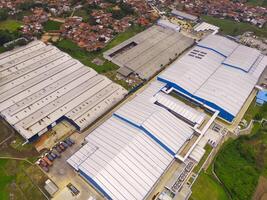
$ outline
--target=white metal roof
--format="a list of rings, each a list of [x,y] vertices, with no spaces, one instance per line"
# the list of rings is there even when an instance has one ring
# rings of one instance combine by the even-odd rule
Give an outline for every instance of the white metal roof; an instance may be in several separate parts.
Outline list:
[[[156,94],[155,97],[158,103],[162,104],[162,105],[178,114],[188,120],[195,124],[202,124],[202,123],[205,119],[205,113],[202,113],[194,109],[182,102],[174,98],[173,97],[162,92],[160,92]]]
[[[159,75],[159,77],[175,84],[182,88],[191,94],[211,102],[221,107],[230,113],[235,116],[241,108],[257,82],[263,70],[265,69],[267,61],[267,56],[259,55],[257,50],[240,45],[224,37],[215,35],[210,35],[202,41],[183,56],[172,64],[169,68]],[[235,66],[239,66],[239,68],[225,65],[221,63],[228,61]],[[251,65],[248,72],[242,69],[247,69]],[[244,58],[244,54],[246,54],[247,58]]]
[[[76,169],[90,177],[95,183],[90,182],[95,186],[96,184],[104,190],[110,198],[115,200],[136,199],[143,199],[149,193],[151,189],[170,164],[173,159],[173,157],[161,148],[162,147],[140,130],[127,124],[113,116],[98,128],[91,133],[86,139],[88,143],[66,161]]]
[[[81,173],[91,184],[109,199],[119,200],[122,199],[144,199],[149,193],[174,159],[175,155],[181,148],[192,136],[194,131],[193,126],[183,121],[164,107],[155,104],[158,96],[165,84],[158,81],[154,81],[148,85],[146,89],[137,95],[135,98],[121,106],[110,118],[89,134],[85,141],[89,142],[67,160],[68,163]],[[188,114],[184,114],[184,117],[189,117],[193,120],[203,116],[202,114],[190,109]],[[176,110],[170,106],[170,110]],[[183,105],[185,110],[187,105]]]
[[[215,34],[219,31],[219,27],[205,22],[202,22],[198,24],[194,27],[194,29],[196,32],[205,31],[213,31],[213,34]]]
[[[233,52],[232,54],[227,57],[223,63],[224,65],[228,65],[244,71],[247,72],[249,71],[256,61],[261,54],[260,51],[241,45],[239,45]]]
[[[193,159],[197,162],[199,162],[204,155],[206,151],[204,148],[199,145],[196,145],[192,152],[191,153],[189,157]]]
[[[18,132],[28,139],[37,134],[41,134],[47,130],[47,127],[63,117],[70,119],[81,129],[86,127],[116,103],[123,98],[126,92],[122,87],[114,83],[105,77],[97,74],[94,70],[84,66],[78,61],[72,58],[55,47],[50,45],[46,45],[39,41],[35,41],[27,45],[6,53],[0,54],[0,73],[1,77],[0,84],[0,113],[10,124],[16,128]]]
[[[155,104],[155,95],[159,92],[162,87],[162,85],[157,82],[154,82],[145,90],[139,95],[116,111],[115,114],[132,123],[138,126],[143,128],[157,138],[173,152],[177,153],[184,143],[187,140],[191,137],[194,131],[191,126],[182,121],[175,116],[164,108],[160,106]]]
[[[163,27],[171,28],[172,29],[176,31],[180,31],[180,26],[176,24],[171,23],[169,20],[163,19],[159,19],[157,22],[157,24]]]

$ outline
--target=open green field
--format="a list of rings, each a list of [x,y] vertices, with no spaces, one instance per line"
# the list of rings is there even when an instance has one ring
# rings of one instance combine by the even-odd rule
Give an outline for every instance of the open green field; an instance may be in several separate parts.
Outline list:
[[[0,181],[0,199],[3,200],[11,199],[18,200],[34,200],[38,199],[40,200],[45,199],[43,194],[37,187],[43,188],[44,182],[47,178],[47,177],[36,165],[32,164],[38,158],[39,154],[31,144],[23,145],[24,141],[21,136],[16,133],[3,119],[0,119],[0,128],[1,132],[0,137]]]
[[[210,173],[203,171],[202,171],[194,184],[192,188],[192,194],[190,198],[190,200],[227,200],[229,199],[223,188],[214,177]]]
[[[49,20],[44,24],[44,30],[47,31],[51,31],[60,30],[60,28],[62,24],[63,23],[55,21]]]
[[[233,199],[248,200],[252,198],[258,182],[260,176],[267,177],[267,129],[266,124],[255,123],[250,135],[241,136],[237,139],[232,139],[225,143],[223,147],[217,156],[214,165],[214,169],[217,175],[223,183],[229,192]],[[250,107],[248,111],[250,113],[249,118],[256,118],[254,116],[259,114],[258,118],[267,118],[267,105],[265,105],[261,107],[254,106]]]
[[[22,22],[14,20],[8,19],[10,20],[0,21],[0,30],[8,30],[12,32],[17,30],[17,29],[21,27],[22,23]]]
[[[225,34],[235,36],[242,34],[247,31],[251,31],[255,33],[256,35],[266,37],[267,33],[267,28],[266,24],[263,28],[259,28],[253,25],[246,23],[240,22],[236,22],[229,19],[223,19],[217,18],[210,16],[204,15],[200,17],[207,22],[215,25],[220,27],[221,29],[220,31],[224,33]]]
[[[45,199],[44,195],[40,192],[38,188],[35,184],[40,185],[46,179],[41,171],[35,166],[33,166],[24,161],[23,161],[0,159],[0,199],[3,200],[15,199],[22,200],[37,200],[35,199],[41,200]]]

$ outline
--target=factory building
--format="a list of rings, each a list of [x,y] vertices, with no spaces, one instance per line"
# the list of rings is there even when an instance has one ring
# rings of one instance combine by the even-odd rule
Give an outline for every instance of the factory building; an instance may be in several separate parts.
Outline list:
[[[127,91],[107,78],[98,74],[92,69],[85,66],[62,51],[51,45],[46,45],[39,41],[35,41],[25,46],[0,54],[0,115],[10,124],[28,141],[32,141],[47,131],[59,122],[65,119],[75,126],[77,130],[81,131],[121,100],[126,95]]]
[[[206,120],[206,114],[191,108],[191,107],[164,93],[163,89],[165,84],[158,81],[154,81],[141,93],[132,100],[121,107],[106,121],[86,137],[86,144],[70,158],[66,161],[86,180],[107,199],[121,200],[128,199],[145,199],[150,193],[160,178],[166,171],[174,161],[178,155],[182,155],[186,148],[187,154],[185,159],[191,156],[195,156],[195,146],[187,147],[186,146],[192,138],[199,137],[195,130],[198,127]]]
[[[267,64],[267,57],[263,55],[257,50],[237,43],[224,37],[217,35],[209,35],[179,59],[173,63],[170,67],[158,76],[157,79],[162,82],[167,84],[169,91],[175,91],[187,99],[191,100],[196,103],[205,105],[216,110],[220,111],[219,116],[223,119],[232,123],[254,88]]]
[[[132,74],[136,74],[142,79],[146,80],[150,78],[159,71],[171,61],[175,59],[188,48],[194,44],[194,40],[179,33],[179,27],[171,23],[166,20],[161,20],[158,22],[162,25],[155,25],[149,28],[129,39],[108,50],[103,54],[106,59],[116,64],[120,67],[117,72],[124,77],[128,77]]]
[[[157,80],[150,83],[145,90],[138,94],[131,100],[123,105],[106,121],[87,136],[85,140],[86,144],[66,161],[81,175],[81,176],[107,199],[121,200],[128,199],[138,200],[145,199],[149,196],[160,179],[168,170],[172,163],[178,160],[187,166],[191,162],[199,162],[205,151],[199,142],[207,132],[218,116],[230,122],[234,119],[253,89],[267,62],[266,58],[256,50],[238,44],[221,36],[210,35],[198,44],[175,62],[166,70],[158,76]],[[200,104],[211,111],[212,116],[208,116],[202,109],[196,109],[179,100],[180,96],[198,105]]]

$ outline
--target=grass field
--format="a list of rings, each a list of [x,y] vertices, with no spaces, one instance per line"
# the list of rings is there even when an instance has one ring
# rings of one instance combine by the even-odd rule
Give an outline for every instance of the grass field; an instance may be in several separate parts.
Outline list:
[[[51,31],[60,30],[60,25],[61,27],[62,23],[56,21],[48,20],[44,25],[44,29],[47,33],[47,31]]]
[[[210,16],[202,15],[204,16],[201,16],[202,19],[207,22],[215,25],[220,27],[222,32],[225,34],[235,36],[242,34],[247,31],[251,31],[255,33],[256,35],[266,37],[267,33],[267,28],[266,24],[263,28],[259,28],[253,25],[246,23],[240,22],[236,22],[229,19],[221,19]]]
[[[246,112],[243,118],[247,120],[249,122],[253,119],[257,118],[257,115],[262,115],[263,113],[260,114],[260,112],[261,106],[256,105],[256,99],[253,100],[253,101]]]
[[[18,200],[33,200],[38,199],[40,200],[45,199],[43,195],[39,189],[38,189],[37,185],[41,188],[43,188],[44,182],[48,177],[35,165],[30,164],[30,163],[26,161],[35,162],[39,154],[34,148],[33,145],[29,144],[22,146],[22,144],[24,141],[21,136],[16,133],[3,119],[0,119],[0,128],[1,132],[0,137],[0,187],[0,199],[3,200],[11,199]],[[7,159],[2,158],[6,157]],[[8,138],[8,140],[4,139]]]
[[[15,199],[22,200],[44,200],[45,198],[43,194],[39,190],[35,184],[40,185],[40,187],[46,178],[40,170],[35,166],[33,166],[23,161],[12,160],[0,159],[0,199],[3,200]]]
[[[194,184],[192,188],[192,194],[190,198],[190,200],[227,200],[229,199],[222,186],[217,182],[212,175],[207,172],[202,171]]]
[[[22,23],[22,22],[14,20],[4,20],[6,21],[1,21],[0,24],[0,30],[8,30],[12,32],[17,30],[17,29],[21,27]]]

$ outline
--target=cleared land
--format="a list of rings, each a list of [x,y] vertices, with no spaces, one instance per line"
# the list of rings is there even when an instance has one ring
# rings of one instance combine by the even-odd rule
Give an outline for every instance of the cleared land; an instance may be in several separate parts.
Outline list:
[[[21,27],[22,23],[22,22],[14,20],[4,20],[6,21],[1,21],[0,24],[0,30],[8,30],[12,32],[17,30],[17,29]]]
[[[220,27],[222,32],[225,34],[235,36],[242,34],[247,31],[251,31],[255,33],[256,35],[265,37],[267,34],[267,28],[266,24],[263,28],[259,28],[253,25],[246,23],[240,22],[236,22],[229,19],[223,19],[217,18],[210,16],[202,15],[204,16],[201,16],[202,19],[207,22],[215,25]]]

